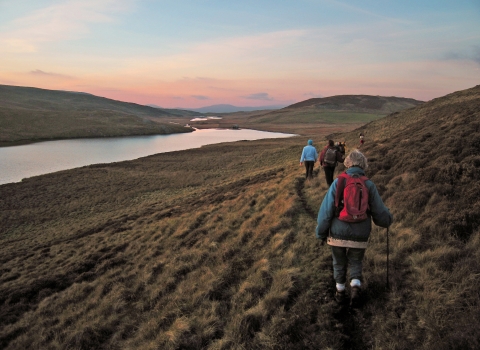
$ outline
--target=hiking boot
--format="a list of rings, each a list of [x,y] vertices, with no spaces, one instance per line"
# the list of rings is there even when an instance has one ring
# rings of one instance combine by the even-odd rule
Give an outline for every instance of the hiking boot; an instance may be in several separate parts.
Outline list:
[[[344,302],[345,301],[345,297],[346,293],[344,289],[343,291],[336,290],[335,297],[336,302],[340,304]]]
[[[350,306],[354,307],[359,305],[360,299],[361,290],[360,287],[356,286],[353,286],[351,290],[351,295]]]

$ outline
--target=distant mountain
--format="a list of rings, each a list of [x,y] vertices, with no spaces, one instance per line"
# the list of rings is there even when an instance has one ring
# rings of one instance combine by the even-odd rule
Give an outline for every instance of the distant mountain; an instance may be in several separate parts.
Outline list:
[[[306,108],[326,110],[348,110],[374,113],[379,112],[388,114],[391,113],[408,108],[414,107],[424,103],[424,102],[409,98],[360,95],[340,95],[322,98],[313,98],[287,106],[285,109],[293,109]]]
[[[258,107],[240,107],[228,104],[220,104],[216,105],[209,106],[193,109],[186,109],[193,111],[201,113],[224,113],[243,112],[247,112],[259,110],[274,110],[283,108],[285,105],[260,106]]]
[[[63,138],[120,136],[156,134],[166,134],[178,132],[186,132],[191,130],[162,120],[166,117],[189,117],[202,115],[198,112],[155,108],[132,103],[118,101],[85,93],[77,92],[51,90],[27,87],[0,85],[0,142],[21,142],[35,140]]]

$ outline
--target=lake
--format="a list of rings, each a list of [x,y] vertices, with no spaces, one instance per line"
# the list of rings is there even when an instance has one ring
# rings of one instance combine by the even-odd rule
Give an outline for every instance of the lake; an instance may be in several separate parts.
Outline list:
[[[0,147],[0,184],[18,182],[25,178],[63,170],[75,168],[93,164],[115,162],[135,159],[154,154],[196,148],[206,145],[211,144],[244,140],[252,140],[272,138],[282,138],[295,136],[291,134],[268,132],[246,129],[237,130],[219,129],[203,129],[188,133],[165,135],[143,136],[111,138],[85,139],[64,140],[40,142],[26,145],[7,147]]]

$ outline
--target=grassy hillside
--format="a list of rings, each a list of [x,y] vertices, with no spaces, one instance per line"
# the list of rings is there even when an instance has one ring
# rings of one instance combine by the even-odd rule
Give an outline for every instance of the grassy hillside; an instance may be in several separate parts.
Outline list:
[[[0,85],[0,146],[51,139],[55,139],[163,134],[192,131],[182,126],[192,119],[203,114],[191,111],[157,108],[113,100],[84,93],[49,90],[34,88]],[[230,128],[235,125],[245,128],[270,131],[294,133],[304,135],[315,135],[350,130],[389,114],[415,106],[423,102],[405,98],[355,95],[353,96],[336,96],[319,99],[311,99],[274,111],[260,111],[223,114],[223,119],[197,122],[191,122],[192,126],[199,128]]]
[[[288,109],[296,109],[309,107],[311,108],[323,110],[341,110],[360,111],[372,113],[388,114],[413,107],[423,104],[422,101],[407,98],[361,95],[339,95],[323,98],[313,98],[285,107]]]
[[[190,129],[170,123],[163,118],[167,117],[190,116],[199,115],[199,113],[186,111],[161,109],[113,100],[82,93],[0,85],[0,144],[7,145],[12,142],[33,141],[48,139],[121,136],[134,135],[166,134],[191,131]]]
[[[332,132],[345,132],[345,126],[350,129],[359,127],[367,123],[383,117],[393,112],[397,112],[423,104],[423,102],[411,99],[392,97],[353,95],[341,95],[325,98],[310,99],[275,111],[257,111],[250,113],[242,113],[222,114],[223,120],[212,120],[190,123],[198,128],[215,127],[230,127],[235,124],[245,128],[283,132],[289,132],[304,135],[314,135],[323,134],[327,128]]]
[[[334,286],[329,248],[320,246],[314,236],[316,214],[326,189],[323,173],[307,183],[298,161],[306,138],[248,141],[156,155],[132,161],[85,167],[27,179],[20,183],[0,185],[0,349],[343,349],[476,349],[480,347],[479,320],[480,246],[478,195],[480,190],[480,86],[441,98],[403,112],[403,123],[398,114],[369,123],[361,129],[367,137],[363,150],[371,162],[367,174],[373,180],[396,220],[390,231],[390,289],[386,288],[386,230],[374,227],[364,263],[365,294],[363,304],[357,309],[342,308],[333,300]],[[333,138],[346,141],[350,148],[357,143],[359,129]],[[313,139],[318,148],[324,143],[324,134]]]
[[[369,156],[370,164],[368,174],[375,182],[388,206],[394,210],[396,222],[392,230],[392,268],[393,286],[383,307],[370,305],[367,312],[371,312],[376,342],[380,347],[409,348],[474,349],[480,347],[480,336],[478,332],[480,296],[476,287],[480,281],[480,238],[479,234],[480,218],[480,85],[471,89],[457,92],[429,102],[412,110],[408,110],[371,123],[362,128],[367,140],[361,149]],[[373,236],[371,247],[368,252],[366,266],[375,270],[384,258],[385,236]],[[349,145],[358,145],[358,130],[342,135],[331,135],[331,137],[345,139]],[[316,206],[321,200],[316,191],[311,193],[309,204]],[[370,297],[378,298],[371,288]]]

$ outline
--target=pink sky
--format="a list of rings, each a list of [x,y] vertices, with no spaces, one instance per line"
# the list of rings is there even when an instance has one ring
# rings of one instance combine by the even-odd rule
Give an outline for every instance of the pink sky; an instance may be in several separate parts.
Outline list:
[[[240,106],[286,105],[312,98],[346,94],[361,94],[406,97],[425,101],[477,85],[480,80],[480,7],[468,1],[455,2],[455,7],[414,5],[408,1],[400,7],[393,3],[382,7],[370,0],[361,5],[354,1],[327,0],[316,3],[301,1],[302,7],[267,1],[257,5],[255,10],[215,1],[216,7],[202,8],[194,1],[186,0],[179,4],[156,4],[140,0],[39,0],[35,6],[24,6],[20,3],[0,4],[0,84],[87,92],[104,97],[143,104],[154,104],[168,108],[192,108],[218,104],[230,104]]]

